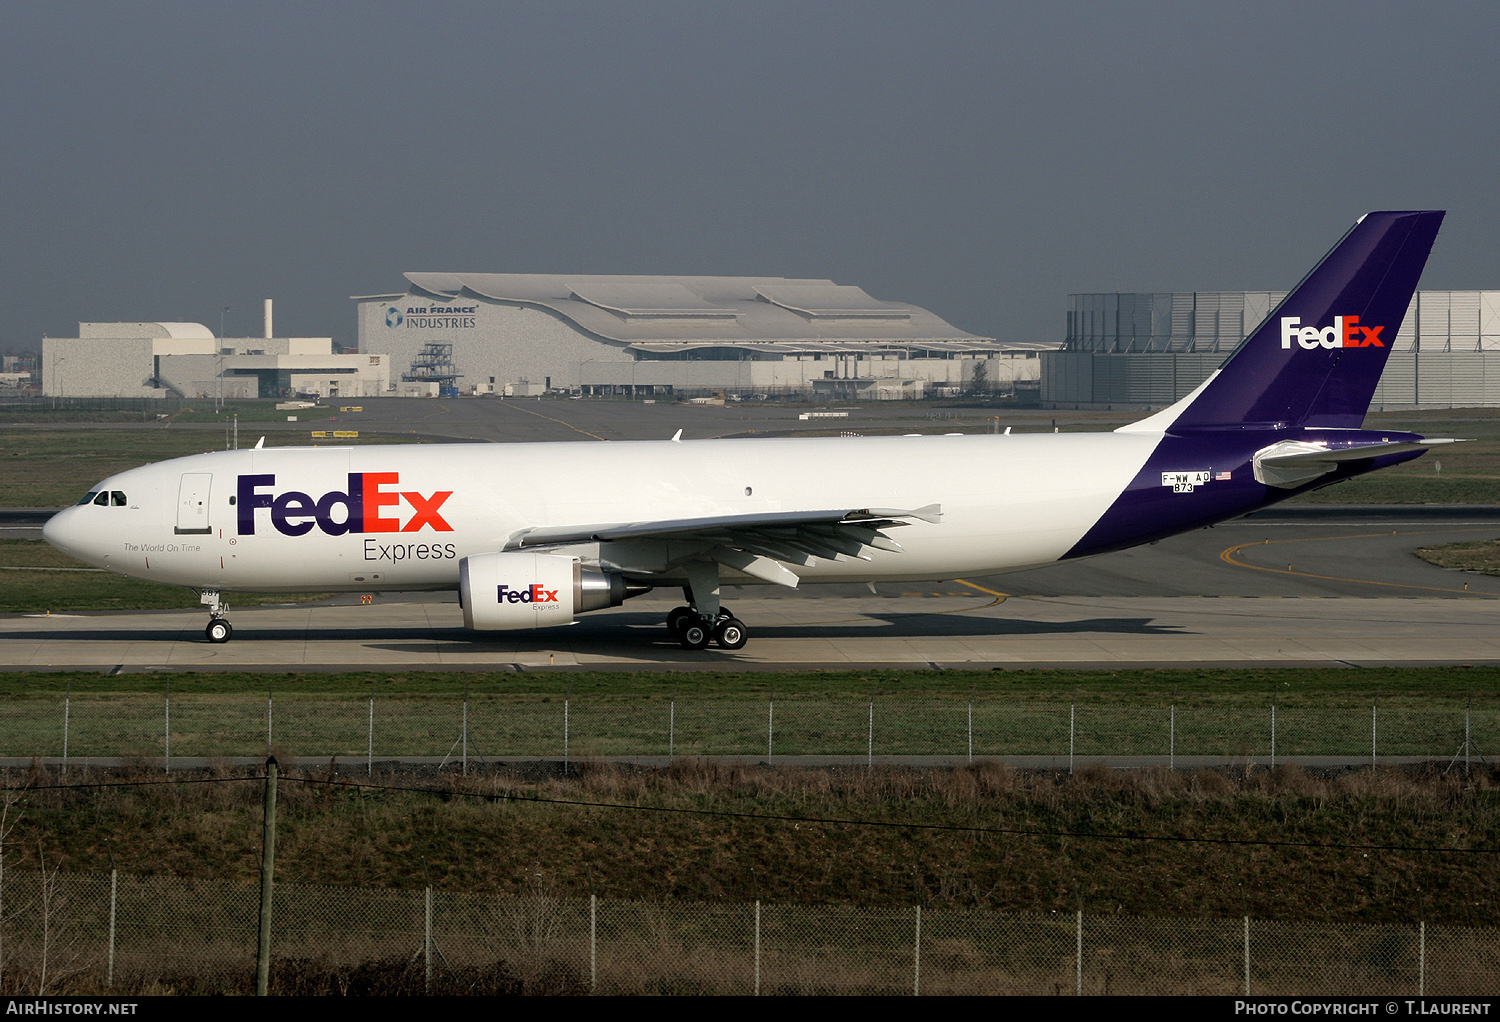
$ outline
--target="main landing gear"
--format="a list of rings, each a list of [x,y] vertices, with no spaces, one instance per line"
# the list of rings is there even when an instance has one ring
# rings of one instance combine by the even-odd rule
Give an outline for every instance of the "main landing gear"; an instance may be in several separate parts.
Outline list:
[[[737,650],[745,646],[748,638],[746,626],[719,604],[719,565],[712,561],[689,561],[680,567],[687,580],[684,593],[690,605],[675,608],[668,615],[668,630],[684,648],[692,650],[704,649],[713,641],[725,650]]]
[[[684,648],[694,650],[705,649],[712,641],[725,650],[737,650],[743,648],[748,640],[748,631],[744,623],[731,615],[727,608],[720,607],[718,617],[711,620],[702,617],[693,607],[681,606],[672,610],[668,615],[667,624],[670,633]]]
[[[209,607],[210,620],[205,629],[205,638],[212,644],[221,644],[229,641],[233,633],[232,627],[227,618],[228,608],[218,590],[202,590],[199,601]]]

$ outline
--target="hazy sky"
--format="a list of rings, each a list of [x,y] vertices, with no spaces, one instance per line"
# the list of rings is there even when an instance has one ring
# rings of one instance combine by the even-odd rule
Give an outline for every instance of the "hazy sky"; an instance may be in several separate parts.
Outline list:
[[[0,172],[5,227],[0,255],[9,301],[0,343],[35,345],[42,334],[74,335],[78,320],[196,320],[234,335],[259,334],[262,297],[277,299],[277,333],[354,340],[354,295],[402,290],[404,270],[808,276],[861,286],[879,298],[919,303],[967,330],[1008,340],[1062,340],[1066,294],[1081,291],[1287,288],[1367,209],[1448,208],[1424,288],[1499,287],[1500,3],[1091,3],[438,3],[4,3]]]

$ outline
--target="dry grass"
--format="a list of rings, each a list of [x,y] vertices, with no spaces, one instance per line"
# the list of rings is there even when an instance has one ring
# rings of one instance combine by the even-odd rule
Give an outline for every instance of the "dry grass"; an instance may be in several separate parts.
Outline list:
[[[1414,551],[1417,557],[1443,568],[1475,572],[1490,575],[1500,575],[1500,540],[1490,541],[1467,542],[1420,548]]]
[[[444,796],[295,781],[296,776],[338,781],[326,766],[286,769],[280,795],[279,873],[286,881],[317,884],[525,893],[544,881],[557,894],[652,899],[947,906],[1037,912],[1085,910],[1148,916],[1295,918],[1347,922],[1434,922],[1493,926],[1500,918],[1500,865],[1489,851],[1500,828],[1500,779],[1489,771],[1471,776],[1428,770],[1114,770],[1092,767],[1072,776],[982,764],[960,769],[814,769],[729,766],[711,761],[683,761],[659,772],[585,762],[568,775],[538,768],[470,776],[376,775],[376,784],[444,787]],[[31,792],[24,805],[16,846],[37,847],[65,871],[104,870],[210,878],[254,878],[259,865],[261,784],[252,782]]]

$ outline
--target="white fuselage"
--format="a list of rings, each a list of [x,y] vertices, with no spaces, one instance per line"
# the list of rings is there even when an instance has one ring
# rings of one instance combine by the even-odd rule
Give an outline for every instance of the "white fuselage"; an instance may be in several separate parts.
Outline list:
[[[1162,438],[1154,432],[901,437],[277,448],[208,453],[129,470],[99,483],[96,490],[124,495],[123,505],[81,505],[61,511],[48,525],[48,541],[88,563],[142,579],[224,591],[442,590],[457,586],[460,558],[501,549],[521,530],[786,511],[941,505],[941,523],[915,521],[890,533],[906,552],[872,551],[869,558],[820,559],[796,569],[803,582],[941,579],[969,573],[993,573],[1052,563],[1073,548],[1135,477]],[[628,566],[633,551],[617,542],[568,547],[575,556]],[[363,532],[343,531],[357,501],[345,498],[358,486],[364,487]],[[727,573],[726,582],[756,582]]]

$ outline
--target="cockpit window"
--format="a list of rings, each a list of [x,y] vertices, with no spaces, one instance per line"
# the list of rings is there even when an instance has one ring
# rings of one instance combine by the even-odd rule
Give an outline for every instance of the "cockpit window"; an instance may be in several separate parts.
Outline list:
[[[78,501],[78,505],[84,505],[92,503],[98,494],[98,491],[89,491],[82,499]]]
[[[112,506],[120,507],[127,506],[127,499],[125,494],[121,491],[112,491],[110,492]]]
[[[102,506],[108,506],[109,502],[109,495],[108,491],[99,491],[93,502],[95,505]]]

